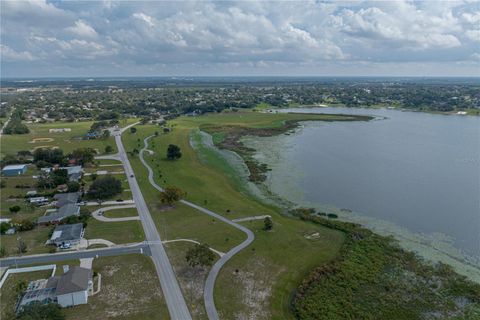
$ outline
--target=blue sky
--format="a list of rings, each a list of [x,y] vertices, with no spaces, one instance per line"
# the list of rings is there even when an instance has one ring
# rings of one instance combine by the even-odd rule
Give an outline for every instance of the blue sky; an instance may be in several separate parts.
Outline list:
[[[349,1],[332,2],[312,1],[271,2],[263,1],[194,2],[186,1],[167,2],[141,1],[8,1],[1,1],[1,73],[2,77],[103,76],[164,76],[187,75],[197,76],[276,75],[302,76],[355,75],[472,76],[480,75],[480,7],[478,1]]]

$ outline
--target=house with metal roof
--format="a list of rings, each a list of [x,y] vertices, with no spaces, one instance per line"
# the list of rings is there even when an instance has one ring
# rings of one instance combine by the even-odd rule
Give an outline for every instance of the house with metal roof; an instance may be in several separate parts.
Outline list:
[[[51,213],[47,213],[47,214],[37,219],[37,223],[41,224],[56,223],[57,223],[66,218],[70,216],[78,216],[80,213],[80,207],[75,203],[69,203],[64,205],[57,210]]]
[[[77,223],[75,224],[68,224],[60,225],[56,226],[52,235],[49,241],[52,244],[58,246],[67,245],[65,244],[73,245],[78,244],[84,235],[84,230],[83,223]]]
[[[26,173],[28,165],[26,164],[16,164],[14,165],[8,165],[3,168],[2,168],[1,172],[3,176],[9,177],[22,175]]]
[[[52,303],[57,303],[62,307],[67,307],[84,304],[88,303],[88,296],[92,294],[93,290],[92,270],[76,266],[70,267],[64,265],[64,275],[52,277],[45,279],[35,281],[34,285],[29,285],[27,291],[22,297],[17,307],[17,312],[21,311],[24,306],[35,302],[43,304]]]

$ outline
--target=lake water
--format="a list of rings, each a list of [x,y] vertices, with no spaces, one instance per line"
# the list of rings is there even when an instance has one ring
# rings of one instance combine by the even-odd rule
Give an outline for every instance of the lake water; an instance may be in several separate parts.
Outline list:
[[[256,158],[272,167],[266,183],[271,192],[298,205],[312,206],[339,213],[342,218],[362,223],[384,234],[392,234],[405,241],[408,248],[419,251],[432,249],[426,256],[442,255],[449,259],[465,262],[476,268],[480,265],[480,117],[432,114],[382,109],[318,108],[297,108],[280,111],[376,115],[378,119],[367,122],[306,122],[293,133],[275,137],[259,138],[247,138],[244,142],[258,150]],[[354,212],[341,211],[340,208],[348,208]]]

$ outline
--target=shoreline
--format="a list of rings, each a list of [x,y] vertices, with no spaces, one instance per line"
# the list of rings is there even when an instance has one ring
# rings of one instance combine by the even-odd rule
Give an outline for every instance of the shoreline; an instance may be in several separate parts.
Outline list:
[[[453,267],[456,272],[475,282],[480,284],[480,270],[479,266],[465,258],[460,251],[454,252],[449,252],[451,248],[446,248],[445,244],[422,234],[412,232],[407,229],[382,220],[360,215],[362,219],[358,219],[358,213],[352,212],[346,213],[345,209],[328,207],[332,211],[339,216],[339,221],[356,223],[382,236],[393,236],[396,241],[404,250],[413,252],[419,257],[431,264],[439,262],[445,263]],[[248,150],[247,156],[229,148],[222,148],[222,144],[214,145],[211,132],[206,132],[201,129],[199,131],[203,137],[201,144],[205,146],[205,137],[209,140],[207,148],[225,160],[232,168],[235,173],[234,178],[240,180],[240,184],[247,186],[244,190],[251,196],[269,205],[274,205],[286,213],[303,205],[299,203],[294,203],[272,192],[265,180],[259,181],[252,181],[246,172],[251,168],[245,161],[244,157],[248,156],[251,166],[253,160],[260,165],[260,161],[254,157],[259,152],[250,145],[244,145],[245,141],[249,139],[256,140],[262,137],[274,137],[287,133],[300,127],[302,121],[292,121],[295,123],[287,125],[281,130],[273,130],[270,135],[255,135],[256,129],[249,131],[247,127],[242,129],[242,135],[234,135],[239,140],[236,145],[240,145]],[[311,204],[306,207],[314,207],[322,210],[326,209],[322,205]],[[236,159],[233,163],[225,153],[231,153]],[[192,147],[199,148],[191,143]]]
[[[404,112],[411,112],[433,114],[437,115],[456,116],[469,116],[480,117],[480,110],[476,112],[476,109],[463,110],[447,111],[421,110],[415,109],[411,109],[403,107],[389,106],[365,106],[347,107],[346,105],[334,104],[312,104],[308,105],[296,105],[281,107],[274,106],[258,111],[259,112],[275,112],[275,110],[279,110],[292,109],[303,108],[307,109],[312,108],[346,108],[354,110],[356,109],[377,110],[381,109],[394,110]],[[457,112],[466,112],[465,114]]]

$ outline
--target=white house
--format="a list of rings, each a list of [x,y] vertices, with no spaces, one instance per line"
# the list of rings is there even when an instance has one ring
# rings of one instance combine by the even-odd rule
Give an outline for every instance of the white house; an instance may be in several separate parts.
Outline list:
[[[58,303],[61,307],[67,307],[84,304],[88,303],[88,296],[92,294],[93,290],[92,270],[76,266],[69,268],[68,266],[64,266],[64,274],[60,276],[51,277],[48,279],[34,281],[34,285],[29,285],[27,290],[20,301],[17,307],[17,312],[21,311],[24,306],[35,302],[44,304],[54,302]]]

